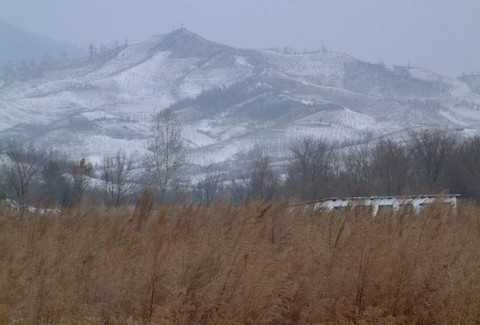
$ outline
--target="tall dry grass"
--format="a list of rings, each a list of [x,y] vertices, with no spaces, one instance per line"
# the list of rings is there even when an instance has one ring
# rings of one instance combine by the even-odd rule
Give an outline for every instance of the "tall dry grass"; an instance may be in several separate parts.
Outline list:
[[[150,200],[146,199],[136,211],[90,209],[76,209],[57,216],[25,216],[20,218],[5,210],[0,217],[0,324],[337,324],[478,324],[480,319],[480,207],[463,207],[455,216],[437,206],[420,216],[404,213],[394,216],[380,216],[376,218],[352,210],[338,215],[289,208],[284,205],[253,204],[247,207],[220,205],[213,207],[175,206],[152,209]]]

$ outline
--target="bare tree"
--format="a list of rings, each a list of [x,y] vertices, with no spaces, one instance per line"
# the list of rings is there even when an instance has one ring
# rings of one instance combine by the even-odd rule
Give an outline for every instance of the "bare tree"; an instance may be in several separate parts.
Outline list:
[[[6,185],[12,192],[20,207],[25,207],[29,197],[32,183],[34,179],[42,169],[45,162],[45,154],[32,146],[25,146],[17,144],[10,144],[7,148],[5,153],[9,159],[6,169]]]
[[[479,199],[480,197],[480,170],[479,166],[480,158],[480,136],[476,136],[465,140],[460,144],[458,146],[448,166],[448,182],[450,189],[467,197]]]
[[[149,153],[146,158],[146,162],[147,170],[150,172],[152,185],[158,186],[161,192],[163,198],[168,188],[173,186],[175,181],[178,180],[178,173],[180,168],[184,166],[186,159],[185,147],[182,137],[182,128],[179,119],[172,110],[168,109],[154,115],[151,130],[151,139],[148,147]]]
[[[71,204],[75,204],[81,202],[90,182],[90,178],[93,171],[93,166],[84,159],[82,159],[76,163],[72,167],[71,172],[73,179],[73,191],[72,200]]]
[[[328,192],[328,187],[334,171],[334,152],[332,146],[325,141],[311,138],[305,138],[292,146],[291,151],[292,157],[287,170],[287,189],[292,192],[294,196],[304,199],[317,199]]]
[[[272,162],[270,157],[266,155],[264,151],[260,149],[256,149],[252,152],[255,156],[249,167],[250,172],[249,173],[248,190],[250,199],[265,201],[268,201],[273,199],[278,190],[279,184],[279,179],[272,167]]]
[[[115,156],[104,158],[102,169],[102,179],[104,182],[104,190],[106,195],[107,203],[111,205],[118,206],[123,202],[125,198],[134,188],[134,181],[132,176],[133,168],[133,161],[123,152],[119,151]]]
[[[212,204],[224,189],[223,184],[224,175],[217,171],[210,171],[211,168],[207,168],[207,176],[196,184],[196,190],[200,201],[204,204],[208,206]]]
[[[372,187],[375,194],[386,195],[398,195],[406,193],[410,176],[410,160],[406,146],[404,144],[390,140],[383,140],[373,147],[371,154],[371,174],[373,181]]]
[[[412,156],[415,175],[419,184],[419,190],[423,191],[427,190],[432,191],[444,190],[443,188],[442,179],[450,158],[455,149],[456,140],[443,131],[437,130],[428,130],[411,134],[411,142],[409,150]]]
[[[66,158],[62,159],[51,155],[41,171],[42,185],[40,188],[42,201],[49,206],[55,205],[56,206],[65,206],[70,199],[71,192],[71,188],[67,180],[64,175],[66,171]]]
[[[248,202],[249,197],[248,192],[249,178],[247,174],[240,174],[232,177],[227,187],[229,193],[230,199],[232,203],[240,204],[244,204]]]
[[[371,149],[367,146],[359,146],[351,148],[341,156],[342,162],[339,185],[341,188],[340,193],[345,196],[356,196],[372,194],[372,180],[371,157]]]

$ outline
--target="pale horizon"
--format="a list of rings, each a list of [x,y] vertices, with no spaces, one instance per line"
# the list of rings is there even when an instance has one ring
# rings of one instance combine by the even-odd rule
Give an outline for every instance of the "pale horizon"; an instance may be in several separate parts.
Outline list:
[[[399,2],[377,0],[324,2],[313,1],[295,2],[284,0],[228,2],[217,0],[208,0],[200,2],[189,0],[162,2],[146,0],[139,5],[129,1],[107,0],[99,2],[94,0],[70,1],[48,0],[33,3],[29,0],[5,0],[0,15],[0,19],[17,27],[58,40],[65,41],[85,48],[90,43],[97,43],[128,39],[137,41],[145,39],[153,35],[166,33],[182,26],[210,40],[241,48],[274,48],[289,47],[297,49],[319,49],[324,45],[330,49],[347,53],[362,60],[375,63],[382,62],[389,65],[414,65],[452,76],[480,71],[480,44],[476,41],[476,34],[480,27],[477,17],[480,10],[480,1],[464,0],[459,2],[426,0],[421,2],[410,0]]]

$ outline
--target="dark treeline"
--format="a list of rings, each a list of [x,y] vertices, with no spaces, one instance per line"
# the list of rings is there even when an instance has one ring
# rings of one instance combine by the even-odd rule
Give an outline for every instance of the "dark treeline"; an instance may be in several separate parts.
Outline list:
[[[311,138],[301,139],[290,147],[290,156],[281,172],[275,173],[276,168],[269,156],[257,154],[249,166],[244,189],[244,200],[254,199],[267,200],[274,198],[308,201],[331,197],[347,197],[358,196],[436,194],[443,193],[459,194],[467,198],[476,199],[480,198],[480,170],[477,166],[480,159],[480,137],[466,138],[459,139],[443,131],[435,130],[427,130],[411,134],[404,141],[382,140],[369,145],[342,146]]]
[[[404,141],[383,140],[371,145],[363,145],[344,147],[313,138],[300,139],[290,147],[290,154],[287,160],[275,160],[259,147],[241,157],[238,162],[243,172],[227,171],[211,167],[204,170],[204,175],[199,181],[193,182],[186,176],[188,167],[176,119],[169,111],[159,114],[147,156],[134,159],[121,152],[105,158],[102,164],[94,166],[84,160],[72,161],[57,153],[40,151],[31,146],[9,145],[3,152],[5,159],[0,176],[0,198],[10,198],[22,206],[68,207],[85,202],[115,206],[133,203],[146,189],[157,202],[171,203],[180,202],[193,202],[208,205],[216,201],[227,201],[239,204],[257,200],[292,200],[307,201],[330,197],[366,196],[375,195],[408,195],[434,193],[454,193],[473,199],[480,199],[480,137],[459,139],[441,131],[424,131],[412,134]]]

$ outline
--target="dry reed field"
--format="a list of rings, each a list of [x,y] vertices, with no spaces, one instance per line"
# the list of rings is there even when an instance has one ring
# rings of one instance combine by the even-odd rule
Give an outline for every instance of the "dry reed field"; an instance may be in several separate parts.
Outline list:
[[[12,211],[2,211],[0,218],[0,324],[305,324],[480,324],[480,207],[461,207],[456,215],[439,207],[433,207],[419,216],[404,211],[395,216],[383,215],[373,218],[369,213],[354,211],[334,214],[291,209],[283,204],[256,204],[240,207],[219,204],[213,207],[179,206],[152,208],[148,202],[144,202],[134,211],[79,208],[67,211],[60,215],[18,216]]]

